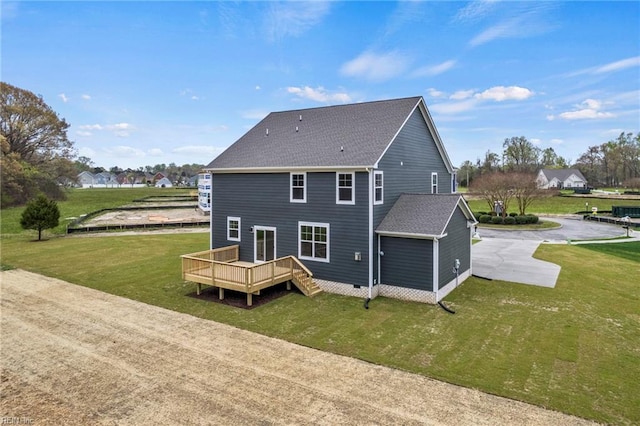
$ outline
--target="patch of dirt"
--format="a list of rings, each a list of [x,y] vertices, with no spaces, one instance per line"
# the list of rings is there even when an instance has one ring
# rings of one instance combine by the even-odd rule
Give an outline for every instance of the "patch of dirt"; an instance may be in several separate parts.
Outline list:
[[[261,290],[260,295],[252,295],[252,305],[248,307],[246,293],[229,290],[224,290],[224,299],[219,299],[219,288],[204,286],[199,295],[195,292],[188,294],[187,296],[198,299],[249,310],[256,308],[288,294],[292,292],[296,292],[302,294],[293,284],[290,291],[286,289],[286,282],[281,284]]]
[[[221,424],[303,424],[326,425],[352,424],[453,425],[588,425],[588,421],[531,405],[440,382],[421,376],[319,351],[188,315],[156,307],[20,270],[0,271],[2,290],[0,294],[2,342],[1,351],[0,409],[2,418],[22,419],[23,424]]]

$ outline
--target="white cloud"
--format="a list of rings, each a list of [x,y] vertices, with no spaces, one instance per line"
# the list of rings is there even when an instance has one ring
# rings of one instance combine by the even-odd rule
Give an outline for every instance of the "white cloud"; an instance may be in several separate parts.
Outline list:
[[[82,94],[81,97],[84,100],[91,100],[91,96],[87,94]]]
[[[152,148],[147,151],[148,155],[154,157],[159,157],[165,154],[164,153],[160,148],[159,148]]]
[[[411,74],[416,77],[427,76],[433,76],[441,74],[447,71],[455,66],[456,62],[455,60],[449,60],[436,65],[430,66],[421,67]]]
[[[287,36],[299,36],[314,26],[320,23],[325,16],[329,13],[330,6],[330,2],[316,1],[298,1],[294,2],[269,2],[269,11],[266,16],[266,27],[267,37],[272,41],[277,41]]]
[[[359,55],[359,56],[343,65],[340,70],[342,74],[352,77],[361,77],[374,82],[379,82],[388,80],[401,74],[406,70],[411,62],[407,56],[395,51],[380,54],[367,51]]]
[[[464,7],[458,10],[458,11],[454,18],[454,21],[475,21],[485,17],[493,10],[493,7],[497,2],[493,0],[482,0],[478,1],[473,1],[469,3]]]
[[[201,155],[212,156],[216,156],[224,150],[221,148],[208,145],[188,145],[173,149],[171,152],[175,154]]]
[[[555,138],[550,140],[550,143],[554,145],[560,145],[564,143],[564,140]]]
[[[92,136],[92,133],[88,131],[79,130],[75,132],[78,136],[87,137]]]
[[[473,96],[475,92],[474,90],[460,90],[455,92],[449,97],[449,98],[453,100],[462,100],[467,99]]]
[[[123,157],[127,158],[138,157],[145,157],[145,152],[137,148],[132,147],[128,146],[124,146],[120,145],[121,146],[116,146],[112,148],[105,148],[104,151],[108,154],[115,157]]]
[[[242,118],[254,120],[261,120],[266,117],[269,113],[268,111],[260,110],[246,110],[241,112],[241,114]]]
[[[557,118],[568,120],[597,119],[603,119],[615,117],[615,115],[609,112],[599,111],[602,107],[602,102],[594,99],[587,99],[578,105],[576,105],[574,110],[561,113],[557,115],[547,115],[547,120],[551,121]]]
[[[542,142],[542,140],[537,138],[536,138],[529,139],[530,142],[535,145],[540,145]]]
[[[492,100],[500,102],[507,100],[524,100],[533,96],[535,94],[531,90],[517,86],[511,86],[507,87],[501,86],[497,86],[486,90],[484,92],[474,95],[477,99],[488,100]]]
[[[70,100],[69,99],[64,93],[62,93],[57,96],[65,103],[66,103]]]
[[[104,128],[99,124],[93,124],[89,125],[81,125],[80,124],[79,129],[86,130],[101,130]]]
[[[607,64],[596,68],[593,72],[596,74],[598,74],[619,71],[625,69],[640,66],[640,56],[636,56]]]
[[[124,138],[129,136],[130,134],[130,130],[133,130],[133,126],[131,124],[127,123],[115,123],[117,124],[109,125],[105,126],[106,129],[114,132],[116,136]]]
[[[295,95],[301,98],[323,103],[335,102],[346,103],[350,102],[351,98],[348,94],[339,92],[334,93],[330,93],[325,90],[324,87],[320,86],[315,89],[307,86],[302,87],[287,87],[287,92]]]
[[[260,89],[261,91],[261,87],[258,85],[256,85],[255,88],[255,90],[259,91]]]
[[[468,111],[473,109],[477,105],[478,101],[475,99],[467,99],[467,100],[456,102],[445,102],[431,105],[429,108],[432,112],[442,114],[455,114]]]
[[[426,90],[429,95],[430,96],[434,98],[441,98],[446,96],[446,93],[435,89],[436,88],[430,88]]]

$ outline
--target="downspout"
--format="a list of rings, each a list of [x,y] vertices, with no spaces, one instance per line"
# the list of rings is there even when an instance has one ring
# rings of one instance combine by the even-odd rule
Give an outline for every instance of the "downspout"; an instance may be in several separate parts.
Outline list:
[[[439,290],[439,240],[436,238],[434,238],[433,243],[433,255],[432,253],[433,259],[433,283],[436,301],[437,303],[439,300],[438,294]]]
[[[373,259],[373,240],[374,236],[373,227],[373,196],[374,174],[372,169],[367,168],[369,185],[368,186],[368,205],[369,209],[368,216],[368,288],[368,297],[365,303],[365,309],[368,309],[368,304],[372,297],[373,275],[373,268],[374,264]]]
[[[211,183],[210,204],[210,208],[209,212],[210,216],[210,250],[213,250],[213,242],[214,236],[213,232],[214,228],[213,227],[214,223],[213,222],[214,210],[213,212],[214,206],[214,190],[213,192],[214,186],[214,179],[213,181],[214,176],[212,172],[211,175]]]

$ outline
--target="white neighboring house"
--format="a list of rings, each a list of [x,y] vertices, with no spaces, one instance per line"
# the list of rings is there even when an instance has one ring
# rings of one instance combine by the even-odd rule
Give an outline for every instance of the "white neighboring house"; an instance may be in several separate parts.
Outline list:
[[[211,210],[211,199],[212,177],[211,173],[207,172],[203,172],[198,174],[198,178],[197,182],[198,186],[198,206],[204,214],[208,214]]]
[[[168,178],[164,177],[162,178],[156,182],[155,187],[171,187],[173,186],[171,181]]]
[[[555,189],[583,188],[587,188],[587,181],[578,169],[541,169],[538,173],[537,180],[539,188],[544,189],[557,188]]]
[[[87,171],[84,171],[77,175],[77,179],[78,185],[84,188],[88,188],[92,187],[96,184],[96,180],[95,176],[91,173]]]

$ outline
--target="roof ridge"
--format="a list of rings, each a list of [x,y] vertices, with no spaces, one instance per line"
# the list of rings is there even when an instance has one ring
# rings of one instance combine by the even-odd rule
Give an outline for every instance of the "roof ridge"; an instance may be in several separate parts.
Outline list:
[[[328,108],[332,108],[345,107],[359,105],[379,103],[385,102],[404,101],[402,100],[416,99],[416,101],[423,97],[419,95],[411,96],[399,98],[387,99],[380,99],[371,101],[359,102],[354,102],[343,104],[339,104],[327,105],[297,109],[284,110],[278,111],[273,111],[266,115],[283,113],[303,111],[316,110]]]

